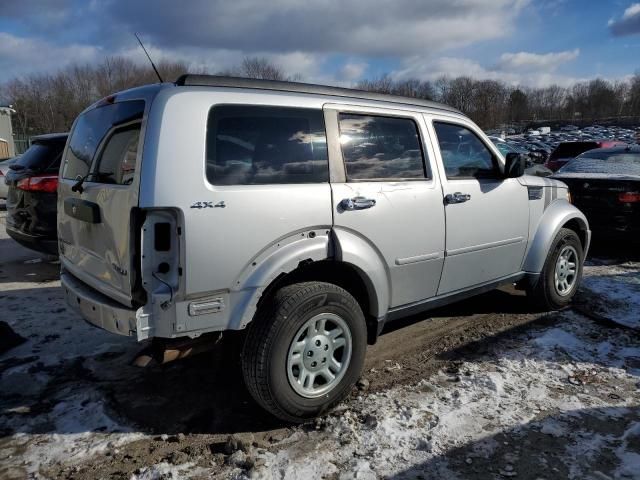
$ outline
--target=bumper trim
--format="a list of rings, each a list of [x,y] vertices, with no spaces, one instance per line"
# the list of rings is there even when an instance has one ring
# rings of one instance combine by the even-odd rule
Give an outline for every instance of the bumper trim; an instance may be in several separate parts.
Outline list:
[[[129,336],[136,335],[137,323],[137,310],[132,309],[121,305],[89,287],[68,272],[63,270],[60,276],[62,286],[68,304],[81,315],[88,323],[113,333]]]

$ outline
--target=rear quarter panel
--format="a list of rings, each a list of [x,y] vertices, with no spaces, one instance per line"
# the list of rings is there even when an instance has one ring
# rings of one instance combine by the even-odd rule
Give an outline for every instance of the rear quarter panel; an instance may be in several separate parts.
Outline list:
[[[322,99],[313,99],[305,103],[277,92],[256,94],[195,87],[163,90],[155,99],[149,117],[145,141],[140,192],[140,208],[172,207],[180,210],[184,219],[185,279],[185,293],[187,297],[205,295],[212,292],[258,288],[245,282],[251,277],[250,271],[268,251],[280,247],[279,242],[288,243],[293,235],[303,239],[312,231],[328,231],[332,224],[330,183],[289,185],[260,185],[216,186],[209,183],[205,173],[207,120],[210,109],[216,104],[242,104],[321,108]],[[209,202],[213,206],[205,208],[191,208],[196,202]],[[225,206],[214,207],[223,201]]]

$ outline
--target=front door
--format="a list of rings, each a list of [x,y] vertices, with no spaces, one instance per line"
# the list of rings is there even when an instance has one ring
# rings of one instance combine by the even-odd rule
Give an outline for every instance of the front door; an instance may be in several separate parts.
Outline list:
[[[337,182],[332,178],[334,229],[339,240],[343,231],[356,236],[380,258],[385,268],[391,288],[389,302],[391,307],[409,304],[435,295],[440,277],[444,255],[444,213],[441,188],[435,171],[431,167],[428,160],[434,156],[428,143],[423,141],[427,134],[425,122],[419,114],[361,107],[334,107],[327,116],[329,130],[334,130],[340,145],[336,148],[340,166],[344,165],[343,178]]]
[[[529,214],[527,188],[514,178],[504,178],[497,154],[485,144],[472,124],[468,123],[433,120],[433,130],[438,143],[446,220],[446,256],[438,294],[445,294],[500,279],[520,271],[528,237]]]

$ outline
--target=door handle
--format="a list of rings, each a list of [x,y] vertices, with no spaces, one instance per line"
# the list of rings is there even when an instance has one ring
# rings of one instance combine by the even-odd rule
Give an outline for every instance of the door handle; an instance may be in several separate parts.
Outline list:
[[[456,192],[452,194],[447,194],[444,198],[446,204],[452,204],[463,203],[470,200],[472,195],[459,192]]]
[[[376,205],[376,199],[370,199],[360,196],[351,198],[345,199],[341,201],[339,205],[341,209],[346,211],[361,210],[370,208]]]

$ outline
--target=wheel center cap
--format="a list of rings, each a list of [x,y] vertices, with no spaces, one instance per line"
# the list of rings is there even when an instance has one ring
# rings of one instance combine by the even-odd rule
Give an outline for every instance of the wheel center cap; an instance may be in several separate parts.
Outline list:
[[[325,368],[330,356],[332,353],[329,340],[325,335],[317,335],[307,341],[304,352],[304,357],[303,362],[306,368],[311,371],[316,371]]]

